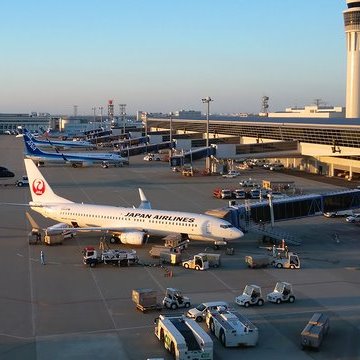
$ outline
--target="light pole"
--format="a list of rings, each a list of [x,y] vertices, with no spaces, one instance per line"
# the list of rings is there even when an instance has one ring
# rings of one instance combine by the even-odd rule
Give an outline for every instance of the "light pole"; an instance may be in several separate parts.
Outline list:
[[[95,130],[96,116],[96,107],[92,107],[93,113],[93,118],[94,128]]]
[[[206,169],[209,174],[211,170],[210,167],[210,161],[209,148],[209,120],[210,106],[210,102],[213,101],[209,96],[207,97],[202,99],[202,103],[206,103],[207,104],[206,121],[206,144],[207,150],[206,165]]]
[[[172,148],[172,120],[173,112],[171,112],[169,113],[170,119],[170,125],[169,123],[170,131],[170,145]]]
[[[101,126],[102,128],[103,114],[103,107],[101,106],[99,107],[100,113],[100,118]]]

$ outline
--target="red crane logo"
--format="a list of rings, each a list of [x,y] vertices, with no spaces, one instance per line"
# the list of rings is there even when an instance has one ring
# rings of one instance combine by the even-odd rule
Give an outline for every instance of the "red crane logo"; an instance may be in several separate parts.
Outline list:
[[[42,195],[45,191],[45,184],[43,180],[41,179],[35,179],[32,184],[32,188],[33,192],[37,195]]]

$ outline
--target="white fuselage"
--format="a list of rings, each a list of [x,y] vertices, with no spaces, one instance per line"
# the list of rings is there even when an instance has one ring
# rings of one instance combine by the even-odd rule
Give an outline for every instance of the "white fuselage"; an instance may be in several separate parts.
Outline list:
[[[188,235],[189,239],[196,240],[214,241],[219,240],[231,240],[239,238],[244,234],[240,230],[230,225],[227,221],[206,215],[183,212],[169,211],[150,209],[139,209],[90,204],[68,203],[63,204],[45,205],[41,207],[33,206],[32,209],[37,212],[48,218],[80,228],[95,228],[99,227],[106,228],[113,234],[118,234],[129,231],[139,231],[156,236],[163,236],[169,234],[184,234]]]

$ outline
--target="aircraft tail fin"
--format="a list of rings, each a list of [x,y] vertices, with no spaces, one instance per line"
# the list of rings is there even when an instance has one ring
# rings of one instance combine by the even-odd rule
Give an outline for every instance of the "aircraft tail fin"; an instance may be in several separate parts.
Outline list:
[[[151,204],[147,199],[142,189],[140,187],[139,189],[139,193],[141,201],[141,202],[138,208],[143,209],[151,209]]]
[[[54,193],[50,186],[37,167],[31,159],[24,159],[25,167],[29,182],[29,186],[33,202],[40,204],[72,203],[72,201],[66,199],[59,196]]]
[[[37,147],[35,143],[32,139],[27,132],[24,132],[23,137],[26,150],[28,155],[43,155],[44,153]]]

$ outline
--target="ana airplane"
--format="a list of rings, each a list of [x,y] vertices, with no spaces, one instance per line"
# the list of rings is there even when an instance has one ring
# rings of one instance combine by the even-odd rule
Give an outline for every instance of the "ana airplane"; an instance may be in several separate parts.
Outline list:
[[[24,159],[32,198],[29,204],[32,209],[46,217],[60,222],[52,228],[59,230],[71,227],[75,231],[100,231],[112,234],[111,243],[120,241],[125,244],[140,245],[144,243],[148,236],[161,236],[179,234],[190,240],[198,240],[220,242],[237,239],[244,235],[242,231],[232,226],[229,222],[212,216],[194,213],[158,210],[152,209],[142,190],[139,189],[141,203],[138,208],[131,208],[90,204],[76,203],[56,195],[32,160]]]
[[[18,136],[22,136],[25,134],[27,134],[29,138],[33,141],[33,143],[40,147],[52,147],[58,149],[83,148],[84,149],[93,149],[97,146],[87,141],[80,140],[78,141],[52,140],[49,139],[45,140],[40,140],[35,137],[25,128],[23,130],[23,134],[18,135]]]
[[[65,163],[70,164],[74,167],[83,166],[83,167],[92,165],[98,163],[102,164],[103,167],[107,167],[111,164],[117,166],[123,166],[124,164],[128,164],[128,160],[115,153],[101,153],[97,152],[85,153],[87,152],[79,153],[55,153],[45,152],[39,149],[36,145],[33,140],[29,138],[28,134],[24,133],[23,135],[26,151],[26,157],[33,160],[39,164],[47,162],[52,163]]]

